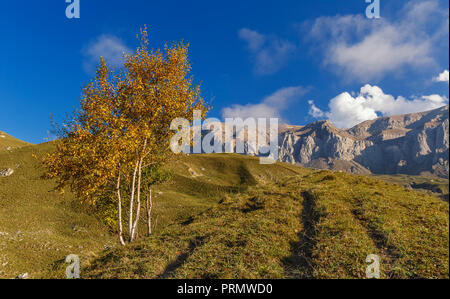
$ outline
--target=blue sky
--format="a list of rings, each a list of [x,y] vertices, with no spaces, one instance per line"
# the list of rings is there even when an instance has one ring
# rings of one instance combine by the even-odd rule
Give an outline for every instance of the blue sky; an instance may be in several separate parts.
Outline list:
[[[333,1],[329,0],[308,1],[218,0],[173,1],[115,0],[81,0],[81,19],[68,19],[65,14],[66,0],[38,0],[34,1],[5,1],[0,12],[0,129],[18,138],[34,143],[43,142],[50,127],[49,114],[59,122],[78,105],[82,86],[91,78],[98,56],[103,55],[112,66],[120,63],[120,53],[137,47],[136,34],[144,24],[148,25],[152,47],[161,47],[165,41],[183,40],[190,43],[190,53],[195,79],[203,85],[203,96],[213,104],[212,117],[278,116],[285,122],[299,125],[326,118],[343,128],[377,116],[426,110],[447,104],[449,95],[448,74],[449,64],[448,1],[434,0],[413,1],[381,0],[381,19],[369,19],[364,15],[367,5],[364,0]]]

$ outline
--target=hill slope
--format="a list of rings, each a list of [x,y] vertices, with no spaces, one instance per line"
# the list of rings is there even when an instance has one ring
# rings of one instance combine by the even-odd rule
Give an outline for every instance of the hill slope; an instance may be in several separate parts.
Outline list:
[[[214,207],[185,221],[168,226],[152,237],[127,247],[106,251],[84,269],[84,277],[89,278],[319,278],[364,278],[367,265],[364,260],[370,253],[381,256],[381,270],[383,278],[448,278],[448,227],[448,204],[434,197],[370,178],[353,176],[347,174],[302,169],[299,174],[286,179],[260,184],[238,194],[226,196]]]
[[[68,254],[75,253],[86,256],[103,249],[105,245],[115,242],[103,225],[94,217],[84,212],[82,207],[69,192],[63,195],[53,191],[54,182],[40,179],[43,171],[38,158],[53,148],[49,143],[36,146],[26,146],[13,150],[0,152],[0,169],[7,168],[14,169],[14,173],[8,177],[0,177],[0,278],[12,278],[21,273],[29,273],[29,277],[42,277],[49,266],[58,261],[62,261]]]
[[[0,152],[4,150],[10,150],[16,148],[22,147],[30,144],[15,138],[9,135],[4,132],[0,131]]]
[[[425,193],[407,190],[401,186],[387,183],[376,179],[326,171],[317,171],[288,164],[260,165],[258,158],[235,155],[189,155],[168,166],[172,173],[172,180],[155,189],[155,219],[157,224],[152,237],[141,239],[135,244],[120,248],[113,233],[69,193],[62,195],[53,191],[53,182],[41,180],[42,169],[38,159],[53,148],[50,143],[36,146],[28,146],[0,153],[0,168],[15,168],[14,174],[0,180],[0,277],[9,278],[28,271],[31,277],[64,278],[65,268],[64,258],[69,254],[79,254],[83,266],[82,277],[87,278],[185,278],[280,278],[285,277],[306,278],[353,278],[364,277],[366,265],[364,260],[369,253],[381,255],[383,277],[448,277],[448,203]],[[142,225],[141,236],[146,228]]]
[[[104,248],[117,246],[116,238],[113,232],[99,220],[93,212],[88,212],[69,191],[63,194],[53,191],[55,182],[41,179],[43,171],[40,159],[54,148],[50,142],[42,145],[27,146],[8,151],[0,152],[0,169],[12,168],[14,172],[10,177],[0,177],[0,278],[10,278],[26,272],[32,277],[64,276],[64,258],[70,254],[80,255],[82,261],[86,261]],[[251,166],[247,167],[240,156],[218,156],[214,157],[202,156],[191,156],[168,166],[173,174],[172,180],[155,191],[155,211],[157,218],[157,232],[168,224],[186,220],[190,217],[214,206],[224,194],[239,193],[255,183],[252,173],[270,180],[276,176],[280,177],[295,174],[296,167],[291,165],[283,166],[261,167],[255,159]]]

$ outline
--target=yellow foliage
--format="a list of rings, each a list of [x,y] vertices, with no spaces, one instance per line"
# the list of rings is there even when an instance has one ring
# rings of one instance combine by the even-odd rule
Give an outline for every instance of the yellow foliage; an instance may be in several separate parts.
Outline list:
[[[82,199],[94,204],[101,194],[108,191],[114,191],[118,180],[122,184],[134,184],[137,170],[139,178],[142,169],[147,166],[164,163],[173,156],[169,146],[171,138],[175,132],[170,130],[170,125],[173,119],[182,117],[192,121],[194,110],[200,110],[204,118],[208,110],[201,95],[200,86],[194,84],[190,75],[191,67],[188,57],[188,45],[181,43],[174,43],[170,46],[166,45],[163,50],[149,48],[148,34],[145,26],[140,35],[140,45],[134,54],[124,56],[125,61],[122,69],[115,73],[111,72],[102,57],[95,77],[83,88],[80,107],[60,130],[55,152],[48,155],[43,162],[48,170],[47,177],[57,177],[59,188],[69,187]]]

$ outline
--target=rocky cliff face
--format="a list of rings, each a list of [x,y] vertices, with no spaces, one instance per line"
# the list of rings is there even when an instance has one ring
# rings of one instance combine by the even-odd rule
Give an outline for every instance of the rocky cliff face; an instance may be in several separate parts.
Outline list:
[[[448,105],[432,111],[380,118],[362,123],[348,130],[337,129],[330,121],[319,121],[306,126],[286,126],[280,129],[280,150],[279,157],[281,161],[312,167],[346,171],[354,173],[400,174],[414,174],[431,173],[441,176],[448,177],[449,171],[449,124]]]

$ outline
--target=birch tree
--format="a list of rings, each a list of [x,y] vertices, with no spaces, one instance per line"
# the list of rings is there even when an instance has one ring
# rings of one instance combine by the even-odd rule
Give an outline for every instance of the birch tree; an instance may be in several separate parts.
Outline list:
[[[163,49],[150,49],[146,27],[140,31],[140,45],[133,54],[124,55],[124,66],[114,73],[108,67],[105,61],[102,57],[96,75],[83,89],[80,106],[58,131],[59,138],[56,142],[56,150],[43,159],[47,170],[47,177],[57,179],[59,190],[68,187],[81,199],[95,206],[97,198],[106,192],[112,192],[117,202],[117,230],[120,243],[133,242],[136,238],[143,207],[147,212],[147,218],[151,216],[151,185],[147,176],[152,175],[173,157],[170,147],[170,140],[174,133],[170,128],[172,120],[181,117],[193,121],[193,110],[199,110],[204,119],[208,110],[202,97],[199,85],[194,85],[190,75],[191,67],[188,57],[188,45],[181,43],[166,44]],[[125,218],[128,222],[126,238],[123,223]],[[151,234],[151,220],[147,219],[148,233]],[[125,201],[128,216],[124,217],[123,210]],[[142,199],[144,191],[148,195],[144,204]],[[154,184],[156,179],[150,179]]]

